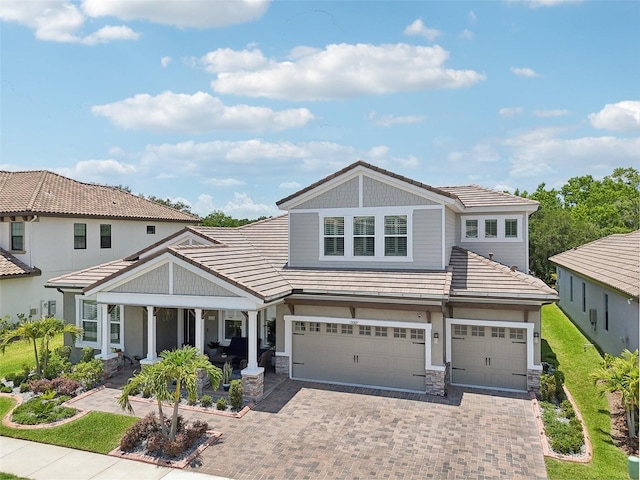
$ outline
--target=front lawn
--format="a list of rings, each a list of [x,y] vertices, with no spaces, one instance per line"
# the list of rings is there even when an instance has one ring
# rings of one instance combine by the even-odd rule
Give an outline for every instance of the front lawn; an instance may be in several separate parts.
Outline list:
[[[0,378],[4,378],[8,374],[24,371],[22,366],[26,364],[33,368],[35,364],[33,345],[25,341],[17,340],[6,347],[4,354],[0,354]],[[58,347],[63,345],[63,334],[59,334],[51,340],[49,350],[53,351]]]
[[[545,458],[549,480],[562,479],[628,479],[627,468],[627,456],[613,444],[610,434],[611,419],[607,399],[601,396],[599,390],[590,378],[589,374],[599,368],[602,357],[594,347],[585,347],[589,342],[555,304],[542,307],[542,335],[557,358],[560,370],[565,373],[565,383],[577,403],[587,427],[593,448],[593,460],[588,464],[581,464]]]
[[[0,435],[34,441],[98,453],[106,454],[119,445],[120,440],[126,430],[139,419],[135,417],[98,412],[93,412],[73,422],[56,427],[30,430],[14,429],[0,425]],[[15,400],[7,397],[0,397],[0,419],[15,405]]]

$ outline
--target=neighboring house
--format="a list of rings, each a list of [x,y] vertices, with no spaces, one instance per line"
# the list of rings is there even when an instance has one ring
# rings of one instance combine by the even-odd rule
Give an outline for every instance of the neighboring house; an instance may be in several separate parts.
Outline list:
[[[83,183],[46,171],[32,171],[14,172],[0,171],[0,318],[9,314],[11,321],[17,321],[17,314],[34,317],[62,314],[62,294],[55,290],[46,290],[43,286],[49,278],[122,257],[145,247],[197,221],[196,217],[136,196],[114,187]]]
[[[551,257],[550,261],[556,264],[558,290],[561,298],[559,306],[583,333],[604,352],[617,356],[625,349],[632,351],[638,349],[639,339],[640,247],[640,230],[631,233],[611,235]]]
[[[190,227],[130,257],[49,280],[48,286],[64,291],[65,319],[96,333],[79,340],[78,346],[94,346],[108,362],[112,346],[119,346],[128,354],[146,356],[145,362],[156,362],[160,350],[190,343],[204,351],[207,341],[229,342],[234,336],[248,337],[248,366],[241,372],[247,398],[261,398],[264,369],[258,366],[258,350],[264,346],[269,321],[276,320],[275,370],[297,379],[444,394],[449,383],[521,391],[539,388],[540,362],[540,305],[556,301],[558,293],[527,273],[528,216],[538,208],[537,202],[476,186],[435,188],[359,161],[277,203],[288,214],[237,228]],[[117,345],[109,338],[114,329],[124,332]],[[114,320],[111,311],[122,312]]]

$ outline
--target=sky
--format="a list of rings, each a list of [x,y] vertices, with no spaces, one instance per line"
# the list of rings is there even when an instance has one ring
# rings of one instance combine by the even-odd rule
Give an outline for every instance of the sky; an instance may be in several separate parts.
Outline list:
[[[202,217],[217,209],[239,219],[279,214],[275,202],[359,159],[436,187],[476,184],[500,190],[534,190],[543,181],[547,187],[560,187],[570,178],[589,174],[601,179],[618,167],[640,167],[640,1],[519,0],[489,1],[351,1],[77,0],[0,0],[0,171],[46,169],[80,181],[127,186],[134,192],[183,202]]]

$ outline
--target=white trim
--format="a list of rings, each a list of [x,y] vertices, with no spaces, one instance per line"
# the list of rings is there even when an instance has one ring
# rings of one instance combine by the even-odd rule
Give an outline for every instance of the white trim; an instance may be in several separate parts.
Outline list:
[[[168,283],[169,283],[168,288],[169,294],[173,295],[174,291],[174,262],[170,261],[172,262],[169,262]]]
[[[243,336],[247,337],[247,323],[245,317],[240,312],[243,310],[239,309],[218,309],[218,338],[223,344],[230,340],[230,338],[226,338],[225,333],[225,320],[241,321],[242,323],[241,327]],[[232,311],[239,312],[239,316],[227,316],[225,312],[230,312]]]
[[[451,356],[451,328],[452,324],[471,325],[493,327],[503,327],[523,329],[527,329],[527,370],[542,370],[542,365],[534,365],[534,341],[533,336],[535,324],[528,322],[516,322],[500,321],[447,318],[445,319],[446,339],[446,362],[449,363],[452,361]]]
[[[99,303],[119,304],[139,306],[153,305],[157,307],[180,308],[227,309],[247,310],[256,309],[263,306],[262,304],[247,298],[180,295],[168,295],[124,293],[100,292],[94,294]]]
[[[445,207],[446,206],[442,205],[441,212],[441,269],[444,270],[446,269],[446,216]]]
[[[101,330],[100,313],[99,302],[94,298],[88,298],[82,295],[75,295],[76,308],[75,323],[77,327],[83,328],[82,307],[82,303],[86,301],[95,301],[97,310],[96,317],[97,338],[95,342],[91,341],[84,341],[81,334],[76,339],[75,346],[79,348],[88,347],[92,347],[96,349],[100,349],[102,336]],[[92,322],[94,320],[87,320]]]
[[[204,237],[198,235],[190,230],[186,230],[178,235],[160,243],[153,248],[144,252],[139,255],[140,260],[153,255],[165,249],[170,246],[175,246],[180,244],[187,240],[189,245],[192,245],[194,240],[203,245],[213,245],[214,242]]]
[[[494,215],[460,215],[460,243],[500,243],[504,242],[515,243],[521,243],[525,240],[523,230],[524,224],[523,219],[524,215],[520,214],[510,215],[506,214]],[[517,237],[505,237],[505,221],[513,219],[517,220],[518,224],[518,230]],[[497,236],[493,238],[489,238],[485,237],[485,220],[497,220]],[[470,238],[466,237],[466,220],[476,220],[478,223],[478,236],[474,238]]]
[[[363,179],[364,177],[361,173],[358,177],[358,190],[359,188],[358,195],[358,206],[359,208],[363,208],[364,204],[364,190],[363,185],[364,181]]]

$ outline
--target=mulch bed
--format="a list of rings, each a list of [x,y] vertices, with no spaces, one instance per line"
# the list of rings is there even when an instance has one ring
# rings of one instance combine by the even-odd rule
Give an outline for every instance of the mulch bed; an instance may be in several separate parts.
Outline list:
[[[621,402],[621,395],[618,391],[613,393],[607,393],[607,398],[609,405],[609,410],[611,414],[611,435],[613,443],[619,448],[628,456],[638,456],[639,452],[639,438],[628,438],[628,429],[624,409]]]

